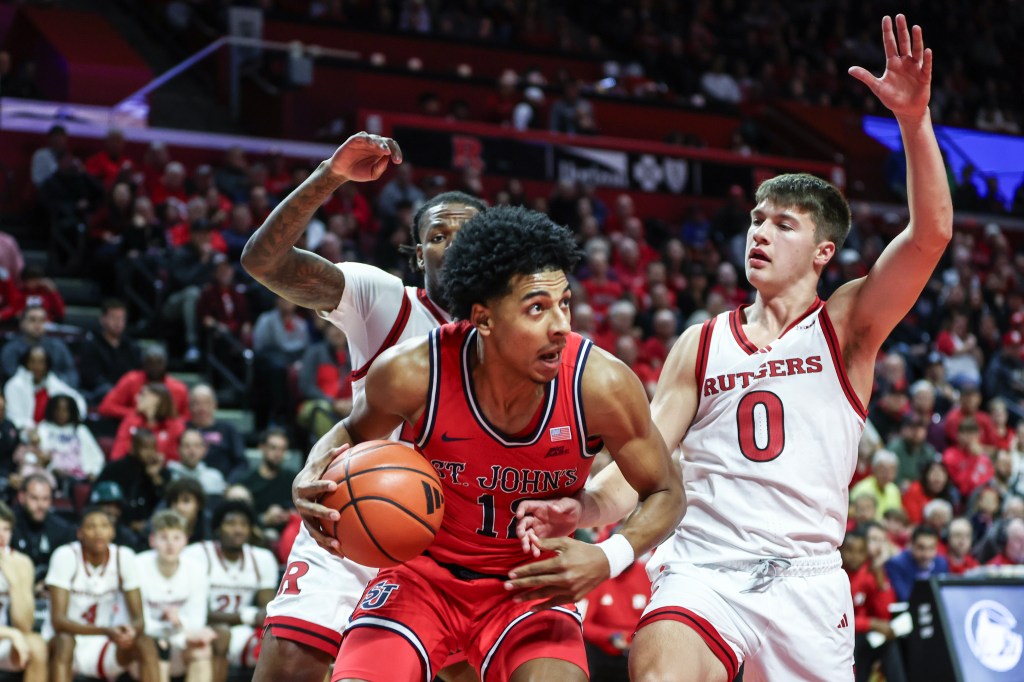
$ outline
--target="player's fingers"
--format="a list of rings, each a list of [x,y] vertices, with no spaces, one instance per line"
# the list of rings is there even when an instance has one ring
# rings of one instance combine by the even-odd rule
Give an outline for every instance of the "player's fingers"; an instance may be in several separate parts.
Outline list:
[[[932,61],[933,55],[930,48],[925,48],[922,61],[922,71],[926,80],[930,82],[932,74]]]
[[[311,537],[316,541],[318,545],[335,555],[343,558],[341,551],[340,543],[335,538],[328,536],[322,532],[320,528],[310,523],[306,519],[302,519],[304,524]]]
[[[875,93],[877,80],[870,72],[863,68],[858,66],[853,66],[848,69],[848,74],[865,84],[865,85]]]
[[[887,59],[898,57],[896,37],[894,33],[892,20],[888,15],[882,18],[882,35],[884,52]]]
[[[401,148],[395,140],[388,137],[383,138],[383,139],[389,150],[393,163],[400,164],[403,160],[403,156]]]
[[[907,24],[906,17],[902,14],[896,15],[896,35],[898,43],[899,52],[901,56],[912,56],[911,47],[911,39]]]
[[[315,499],[326,493],[334,492],[337,488],[337,482],[329,480],[320,479],[312,481],[299,483],[295,488],[295,495],[301,498],[308,500]]]
[[[537,538],[534,544],[540,549],[546,551],[550,551],[560,553],[566,549],[570,543],[568,538],[558,537],[553,538]]]
[[[390,158],[389,156],[381,156],[373,165],[371,171],[371,176],[374,178],[379,178],[387,168]]]
[[[914,57],[920,66],[921,62],[922,64],[924,48],[922,28],[918,25],[913,25],[911,33],[911,50]]]
[[[515,511],[517,518],[522,519],[526,518],[529,515],[535,515],[537,511],[544,507],[548,503],[537,500],[525,500],[520,502]]]

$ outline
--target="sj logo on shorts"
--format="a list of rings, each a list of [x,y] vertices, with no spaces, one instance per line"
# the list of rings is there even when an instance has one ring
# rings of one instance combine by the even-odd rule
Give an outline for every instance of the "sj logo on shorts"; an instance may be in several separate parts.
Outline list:
[[[399,588],[399,584],[393,584],[385,580],[378,583],[369,589],[361,602],[360,607],[365,610],[371,610],[380,608],[385,604],[392,593]]]

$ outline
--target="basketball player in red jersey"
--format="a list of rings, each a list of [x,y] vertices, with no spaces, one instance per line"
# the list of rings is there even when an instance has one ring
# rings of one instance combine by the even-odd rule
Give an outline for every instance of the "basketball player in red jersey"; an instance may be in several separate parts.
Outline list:
[[[369,585],[346,630],[332,680],[429,680],[450,652],[462,651],[483,680],[586,680],[586,662],[579,615],[573,607],[556,606],[578,600],[597,584],[630,566],[634,556],[664,539],[681,517],[686,501],[665,445],[652,422],[643,387],[628,367],[570,330],[568,273],[579,258],[571,233],[542,214],[520,208],[494,207],[468,220],[445,258],[445,294],[457,322],[385,352],[371,365],[363,398],[348,418],[321,439],[294,485],[296,505],[312,525],[339,514],[310,501],[336,483],[317,480],[336,452],[327,446],[381,437],[403,422],[413,426],[417,448],[432,462],[444,485],[446,510],[442,527],[425,554],[396,568],[382,570]],[[583,488],[594,456],[603,444],[642,503],[617,535],[596,546],[563,537],[546,541],[544,548],[582,569],[562,574],[539,590],[511,590],[507,575],[527,559],[516,533],[515,508],[526,499],[564,496]],[[313,536],[336,551],[344,547],[314,529]]]
[[[393,344],[421,335],[451,319],[440,304],[441,266],[448,246],[466,220],[486,207],[480,200],[459,192],[447,192],[428,200],[416,213],[411,230],[414,243],[413,265],[424,272],[425,288],[406,287],[398,278],[375,267],[357,262],[331,263],[316,254],[293,247],[318,208],[343,182],[377,180],[390,161],[401,163],[401,152],[395,140],[361,133],[351,137],[273,212],[249,240],[241,262],[258,281],[288,300],[311,309],[345,331],[353,368],[353,394],[356,399],[362,392],[367,368],[374,357]],[[322,550],[303,527],[293,546],[278,594],[268,606],[265,631],[254,679],[259,682],[287,679],[299,682],[322,682],[337,654],[342,631],[366,584],[378,572]],[[441,676],[449,682],[472,682],[476,675],[464,664],[446,668]]]
[[[744,680],[853,680],[854,627],[850,587],[837,550],[845,531],[849,487],[872,386],[875,357],[885,338],[916,301],[952,236],[952,202],[928,110],[932,56],[924,47],[922,33],[901,15],[881,22],[887,70],[879,79],[858,66],[850,69],[898,119],[907,158],[910,224],[886,248],[867,276],[845,284],[824,304],[815,295],[821,271],[841,246],[849,230],[850,210],[840,193],[828,183],[807,175],[786,175],[764,182],[757,191],[746,247],[746,275],[758,292],[754,303],[687,330],[669,354],[653,403],[654,420],[671,448],[681,448],[688,512],[672,538],[658,549],[647,568],[653,583],[652,600],[642,617],[629,659],[633,682],[656,680],[729,682],[744,663]],[[613,465],[574,499],[520,505],[524,542],[576,525],[601,525],[631,511],[635,497]],[[540,562],[515,570],[513,585],[534,590],[553,582],[551,562]]]

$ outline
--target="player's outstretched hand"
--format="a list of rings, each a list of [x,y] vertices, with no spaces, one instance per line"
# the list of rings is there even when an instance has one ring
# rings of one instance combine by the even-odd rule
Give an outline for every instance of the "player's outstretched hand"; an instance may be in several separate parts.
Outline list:
[[[505,586],[508,591],[518,591],[514,598],[519,602],[543,599],[535,608],[541,609],[578,601],[610,576],[610,566],[603,551],[591,544],[564,537],[537,540],[537,544],[541,551],[555,553],[554,557],[522,565],[511,571]]]
[[[574,496],[555,499],[541,500],[526,500],[520,503],[516,510],[518,520],[516,530],[521,542],[524,553],[530,553],[535,557],[539,557],[541,552],[538,542],[541,538],[552,538],[569,536],[577,529],[582,511],[582,505]]]
[[[304,467],[295,477],[292,487],[292,498],[296,509],[302,518],[303,523],[315,541],[326,550],[343,559],[340,544],[335,538],[324,533],[321,524],[322,520],[336,521],[341,517],[338,511],[321,505],[316,501],[324,494],[336,490],[337,484],[333,481],[320,479],[328,466],[337,456],[349,449],[350,445],[346,444],[340,447],[327,449],[319,454],[315,446]]]
[[[886,68],[881,78],[876,78],[867,70],[859,66],[850,67],[849,74],[867,85],[881,102],[898,118],[910,118],[924,116],[927,112],[930,95],[930,87],[932,71],[932,51],[924,47],[922,28],[916,25],[909,29],[905,15],[899,14],[896,18],[894,31],[892,19],[887,15],[882,21],[882,37],[886,60]]]
[[[360,132],[350,137],[335,151],[330,160],[330,169],[332,173],[342,176],[348,180],[359,182],[373,181],[379,178],[387,167],[389,160],[397,164],[402,163],[402,152],[397,142],[390,138]]]

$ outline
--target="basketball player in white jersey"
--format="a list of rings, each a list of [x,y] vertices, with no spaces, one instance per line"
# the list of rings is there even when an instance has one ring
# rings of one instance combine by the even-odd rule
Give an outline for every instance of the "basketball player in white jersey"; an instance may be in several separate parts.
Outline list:
[[[260,632],[266,615],[266,607],[273,596],[278,583],[278,567],[276,559],[269,550],[248,544],[257,519],[252,508],[246,501],[226,500],[214,512],[212,526],[216,541],[206,541],[188,546],[182,554],[182,558],[199,566],[209,579],[209,592],[207,621],[217,635],[213,645],[213,681],[224,682],[231,666],[251,669],[255,667],[259,651]]]
[[[188,540],[186,519],[175,510],[162,510],[151,518],[150,545],[152,549],[139,554],[137,559],[147,634],[155,641],[161,658],[160,668],[161,682],[168,682],[171,676],[185,676],[185,682],[208,682],[212,681],[211,645],[217,634],[206,625],[209,588],[206,567],[181,556]]]
[[[443,255],[464,222],[486,207],[480,200],[459,192],[448,192],[428,200],[416,213],[412,227],[414,244],[413,265],[424,273],[425,289],[404,286],[398,278],[375,267],[355,262],[334,264],[312,253],[293,247],[317,209],[343,182],[377,180],[390,161],[401,163],[401,152],[395,140],[362,133],[351,137],[273,212],[248,242],[241,261],[251,275],[280,296],[311,309],[345,331],[353,367],[353,399],[362,393],[367,368],[376,356],[397,343],[422,335],[451,319],[439,304]],[[304,525],[289,555],[286,571],[275,599],[268,607],[267,627],[254,680],[268,682],[286,677],[297,682],[321,682],[334,662],[341,642],[341,634],[367,583],[378,571],[338,558],[319,546]],[[450,681],[476,679],[465,665],[459,678],[451,669],[441,675]]]
[[[746,244],[746,275],[758,292],[754,303],[687,330],[669,355],[652,404],[653,417],[670,447],[681,447],[688,512],[674,535],[657,550],[648,567],[654,590],[630,653],[631,680],[729,682],[744,663],[744,680],[853,680],[853,640],[851,591],[837,551],[845,531],[849,488],[872,386],[875,357],[884,339],[914,304],[952,236],[952,202],[928,110],[932,56],[924,47],[921,31],[899,16],[881,23],[887,70],[879,80],[860,67],[850,69],[898,119],[907,157],[910,223],[887,247],[866,277],[845,284],[825,303],[816,298],[818,278],[849,232],[850,214],[844,198],[830,184],[807,175],[783,175],[759,187]],[[586,526],[605,524],[631,511],[635,500],[615,467],[609,467],[576,499],[564,498],[556,504],[522,504],[524,547],[543,548],[551,541],[534,538],[562,533],[567,520]],[[514,587],[545,585],[554,566],[542,561],[515,571]]]
[[[29,557],[11,548],[11,539],[15,518],[11,509],[0,501],[0,671],[11,672],[23,671],[25,682],[45,682],[47,675],[47,650],[46,643],[39,634],[32,632],[34,616],[34,599],[33,595],[34,569]]]
[[[78,541],[57,548],[52,555],[45,581],[50,593],[53,636],[51,640],[51,682],[70,682],[75,674],[105,680],[116,680],[133,662],[138,664],[139,679],[145,682],[157,682],[159,678],[158,654],[154,642],[145,635],[144,617],[135,554],[132,550],[112,543],[115,531],[112,520],[104,510],[94,507],[84,510],[78,532]]]

